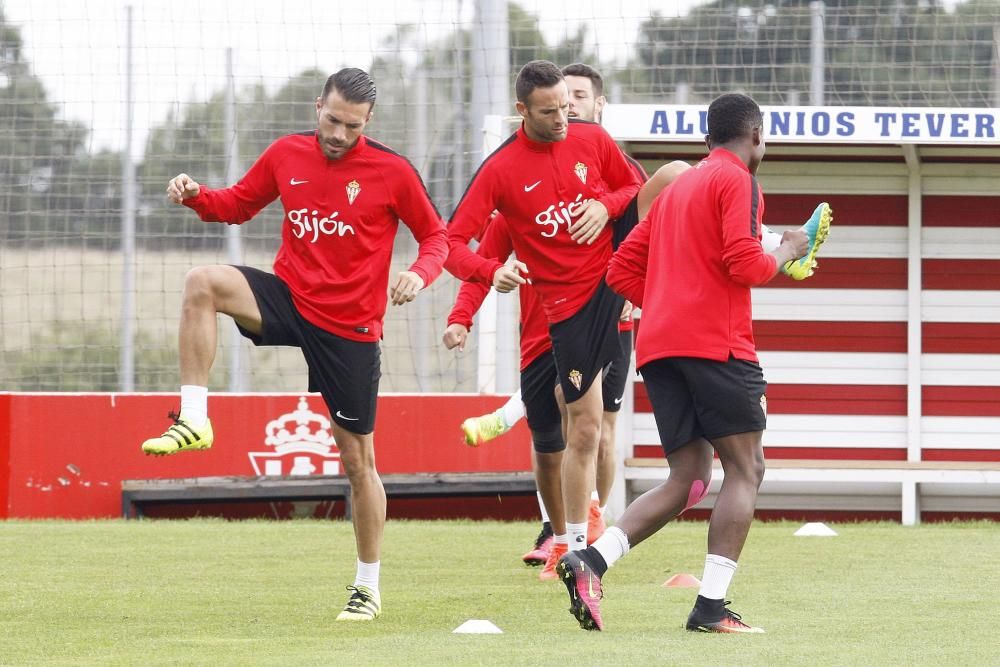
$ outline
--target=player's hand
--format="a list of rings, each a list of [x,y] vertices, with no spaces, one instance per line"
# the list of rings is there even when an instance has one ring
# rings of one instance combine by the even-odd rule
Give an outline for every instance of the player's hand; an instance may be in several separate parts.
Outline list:
[[[620,321],[624,322],[628,322],[631,318],[634,307],[632,303],[628,300],[625,300],[620,316]]]
[[[396,282],[390,289],[389,294],[391,298],[391,303],[396,306],[404,304],[414,300],[417,294],[424,286],[424,281],[418,274],[412,271],[401,271],[398,275]]]
[[[170,180],[166,191],[169,199],[173,202],[179,204],[184,200],[195,197],[200,193],[200,184],[187,175],[182,173]]]
[[[446,348],[450,350],[457,346],[460,352],[464,351],[464,347],[468,336],[469,330],[463,325],[456,323],[448,325],[445,331],[442,340]]]
[[[609,217],[607,208],[600,202],[596,200],[589,200],[581,207],[578,219],[567,228],[573,240],[580,244],[585,243],[592,244],[607,224]]]
[[[790,249],[794,254],[793,259],[797,259],[806,255],[809,249],[809,241],[806,233],[799,230],[789,230],[782,233],[781,244],[789,243]]]
[[[794,231],[787,231],[783,233],[781,242],[778,248],[771,253],[775,258],[778,267],[783,267],[789,262],[800,258],[807,254],[809,247],[808,236],[803,232],[796,230]]]
[[[527,266],[522,262],[512,259],[494,273],[493,286],[499,293],[508,293],[528,281],[520,274],[528,272]]]

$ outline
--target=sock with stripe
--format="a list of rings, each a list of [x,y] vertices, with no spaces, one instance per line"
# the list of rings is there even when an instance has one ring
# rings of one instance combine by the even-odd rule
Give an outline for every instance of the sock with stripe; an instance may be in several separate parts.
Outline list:
[[[566,523],[568,543],[568,550],[570,551],[586,549],[587,531],[588,523],[585,521],[581,523]]]
[[[627,537],[620,528],[613,526],[606,529],[604,533],[592,544],[591,549],[596,550],[602,557],[607,567],[611,566],[618,560],[628,553],[630,548]]]

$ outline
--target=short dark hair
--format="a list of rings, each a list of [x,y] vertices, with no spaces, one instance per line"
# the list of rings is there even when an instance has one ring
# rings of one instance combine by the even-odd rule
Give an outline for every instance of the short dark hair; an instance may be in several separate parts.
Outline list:
[[[515,84],[515,91],[517,100],[526,105],[528,98],[536,88],[549,88],[556,85],[565,78],[557,66],[553,62],[542,60],[533,60],[523,66],[517,76]]]
[[[592,85],[595,98],[600,97],[603,93],[603,78],[599,72],[594,68],[584,63],[573,63],[562,68],[562,73],[564,77],[571,76],[585,77],[590,79]]]
[[[763,122],[763,115],[758,105],[751,97],[741,94],[732,93],[722,95],[713,100],[708,109],[708,132],[709,138],[714,145],[722,145],[751,133],[754,128],[762,126]]]
[[[357,68],[344,68],[329,77],[324,87],[322,97],[325,102],[331,91],[336,90],[345,101],[359,104],[368,102],[373,108],[376,100],[376,86],[370,75],[366,72]]]

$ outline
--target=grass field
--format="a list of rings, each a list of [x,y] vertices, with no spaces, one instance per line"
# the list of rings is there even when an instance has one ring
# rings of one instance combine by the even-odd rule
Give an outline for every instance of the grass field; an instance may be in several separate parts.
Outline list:
[[[730,593],[734,609],[769,633],[743,637],[693,634],[681,629],[696,592],[661,587],[668,575],[686,571],[701,577],[706,525],[692,522],[672,525],[636,549],[605,576],[604,633],[582,632],[568,613],[565,589],[560,583],[542,583],[517,559],[537,531],[534,524],[482,522],[390,522],[387,529],[382,578],[383,616],[372,624],[334,624],[355,569],[351,525],[339,521],[237,522],[196,521],[0,522],[0,663],[372,665],[546,665],[729,664],[752,665],[1000,665],[995,629],[1000,619],[995,600],[1000,584],[1000,525],[982,522],[903,527],[892,524],[837,524],[838,538],[793,538],[796,523],[760,523],[754,527]],[[505,632],[501,635],[455,635],[450,631],[470,618],[489,619]]]

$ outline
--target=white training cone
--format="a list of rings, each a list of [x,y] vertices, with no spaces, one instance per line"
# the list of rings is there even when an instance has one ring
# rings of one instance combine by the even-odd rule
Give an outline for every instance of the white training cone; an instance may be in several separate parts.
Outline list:
[[[811,522],[805,524],[794,533],[795,536],[837,536],[837,533],[822,522]]]
[[[504,632],[491,622],[487,620],[475,619],[471,619],[461,624],[452,633],[467,634],[501,634]]]

